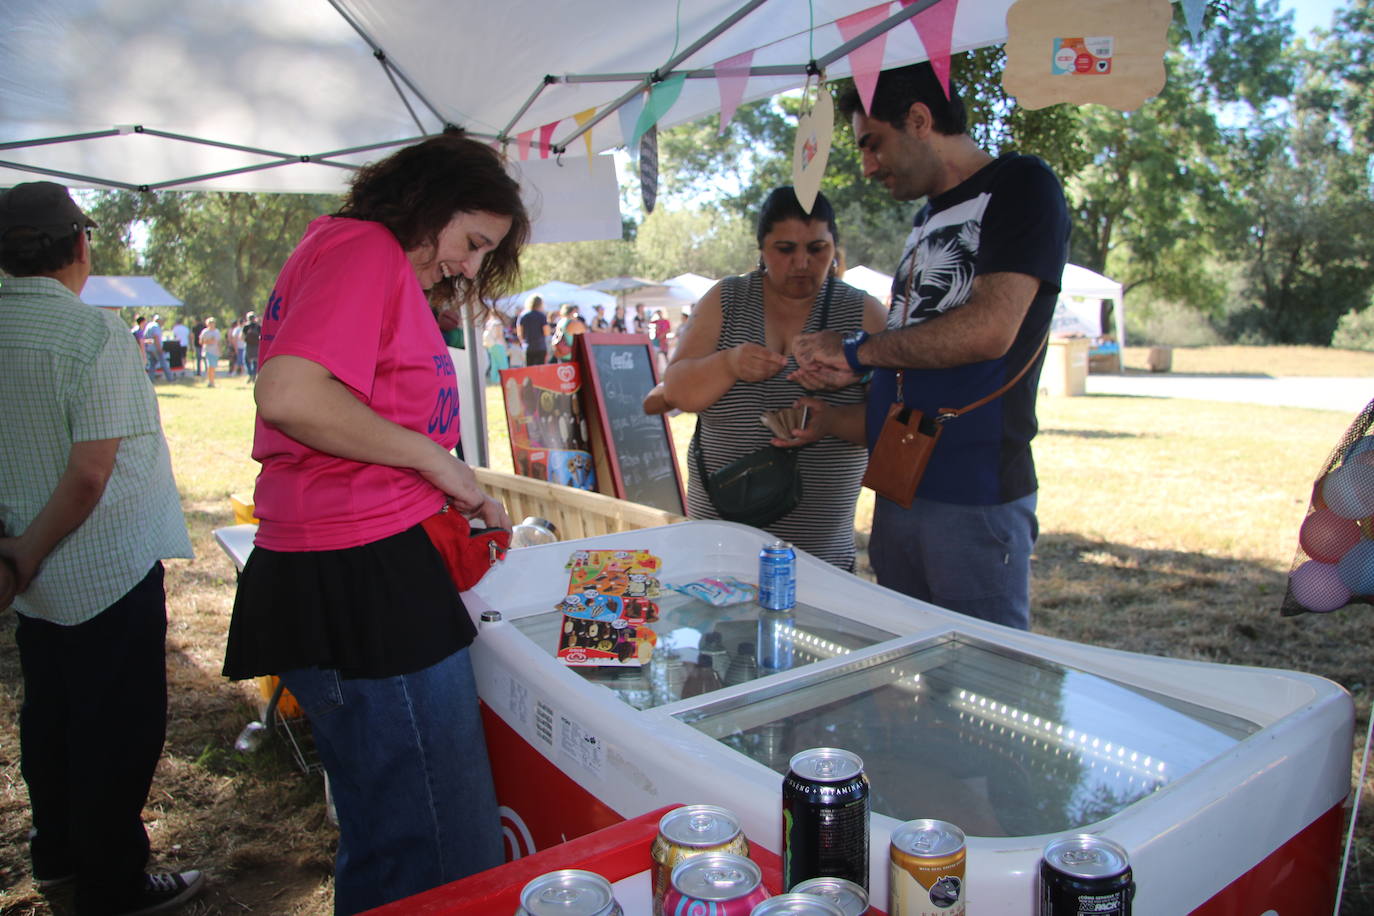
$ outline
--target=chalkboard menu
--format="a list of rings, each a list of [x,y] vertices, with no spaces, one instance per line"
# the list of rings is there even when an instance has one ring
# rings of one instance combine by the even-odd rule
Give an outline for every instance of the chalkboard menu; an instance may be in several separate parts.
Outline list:
[[[585,391],[589,414],[595,414],[604,459],[610,476],[615,488],[614,496],[685,516],[685,500],[667,417],[645,415],[642,405],[643,398],[658,381],[651,341],[643,335],[586,333],[578,336],[579,358],[587,370]]]

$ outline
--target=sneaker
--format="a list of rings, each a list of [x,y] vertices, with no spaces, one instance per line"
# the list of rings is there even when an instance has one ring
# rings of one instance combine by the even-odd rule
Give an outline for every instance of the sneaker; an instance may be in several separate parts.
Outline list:
[[[118,916],[137,916],[165,912],[178,908],[203,890],[204,876],[199,870],[189,870],[183,872],[150,874],[144,875],[144,888],[132,908],[121,912]]]

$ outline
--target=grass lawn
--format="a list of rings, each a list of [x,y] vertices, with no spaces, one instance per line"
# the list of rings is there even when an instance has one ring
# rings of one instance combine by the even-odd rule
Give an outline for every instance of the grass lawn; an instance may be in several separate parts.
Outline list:
[[[1358,709],[1357,735],[1361,744],[1374,690],[1369,678],[1374,639],[1367,606],[1286,620],[1277,612],[1313,478],[1352,417],[1342,412],[1154,399],[1096,396],[1041,400],[1037,457],[1041,535],[1034,561],[1033,627],[1039,632],[1096,645],[1185,658],[1303,670],[1332,678],[1354,693]],[[252,392],[242,379],[227,379],[211,391],[198,381],[157,387],[196,560],[168,562],[171,715],[166,753],[145,813],[158,865],[207,868],[212,886],[186,913],[328,914],[331,910],[330,879],[334,833],[324,817],[319,776],[302,776],[278,740],[248,758],[232,751],[234,737],[255,712],[255,689],[226,682],[218,675],[234,586],[234,569],[210,537],[214,528],[232,523],[228,495],[251,492],[256,466],[251,460]],[[66,913],[61,897],[48,902],[31,887],[23,839],[28,828],[26,792],[19,774],[16,727],[20,690],[13,639],[0,641],[0,828],[8,841],[0,849],[0,914]],[[1174,351],[1175,371],[1221,374],[1374,376],[1374,354],[1294,348],[1220,348]],[[1342,914],[1374,913],[1374,786],[1367,782]],[[509,471],[510,458],[498,388],[487,388],[492,465]],[[691,434],[692,417],[672,421],[679,458]],[[865,540],[872,496],[864,494],[858,536]],[[1130,348],[1126,366],[1144,366],[1144,352]]]

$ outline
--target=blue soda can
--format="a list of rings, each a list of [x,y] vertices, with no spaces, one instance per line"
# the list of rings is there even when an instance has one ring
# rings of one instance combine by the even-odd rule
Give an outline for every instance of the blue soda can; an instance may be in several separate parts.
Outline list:
[[[756,643],[757,649],[757,663],[759,667],[776,671],[793,668],[794,659],[795,614],[792,610],[776,611],[765,609],[759,613]]]
[[[764,545],[759,556],[759,604],[767,610],[780,611],[793,609],[795,605],[796,567],[796,556],[791,544],[778,540]]]

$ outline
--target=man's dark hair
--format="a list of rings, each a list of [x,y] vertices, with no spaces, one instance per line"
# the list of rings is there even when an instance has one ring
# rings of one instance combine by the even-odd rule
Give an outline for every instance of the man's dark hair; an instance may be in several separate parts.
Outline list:
[[[492,148],[464,136],[461,130],[451,130],[398,151],[384,159],[365,166],[356,175],[338,216],[378,222],[391,231],[406,252],[437,243],[439,234],[458,213],[487,212],[512,218],[511,229],[484,259],[476,277],[470,281],[460,275],[453,278],[451,290],[440,284],[434,289],[441,301],[472,294],[484,302],[512,284],[518,275],[519,252],[529,238],[530,224],[517,183],[507,172],[499,155]]]
[[[765,237],[771,232],[774,225],[778,222],[790,219],[797,219],[805,222],[824,221],[828,226],[834,243],[837,247],[840,240],[833,207],[824,195],[818,191],[810,214],[803,209],[792,186],[782,186],[771,192],[761,206],[757,227],[757,240],[760,248],[763,247]]]
[[[78,235],[84,230],[76,229],[69,235],[54,240],[48,232],[24,227],[16,227],[5,233],[0,243],[0,268],[13,277],[30,277],[52,274],[72,264],[76,260]]]
[[[935,132],[946,135],[959,135],[967,132],[967,114],[965,106],[951,83],[948,99],[929,61],[883,71],[879,76],[868,116],[885,122],[898,129],[902,128],[911,105],[920,101],[931,111]],[[840,96],[839,105],[843,117],[849,122],[857,112],[862,112],[862,104],[857,88],[851,87]]]

